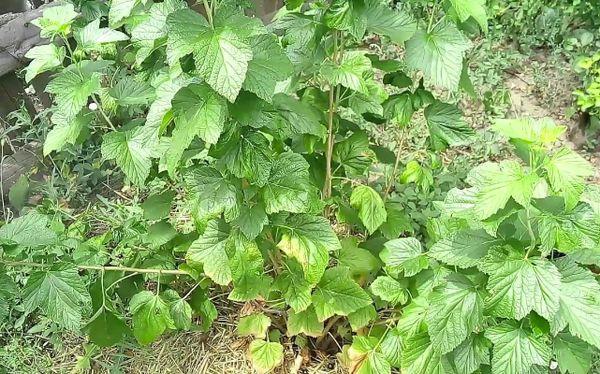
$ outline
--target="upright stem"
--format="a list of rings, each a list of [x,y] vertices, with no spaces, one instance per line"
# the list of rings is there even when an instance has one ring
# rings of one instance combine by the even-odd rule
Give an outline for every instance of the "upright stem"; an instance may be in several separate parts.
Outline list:
[[[336,109],[336,88],[330,84],[329,98],[328,119],[328,134],[326,156],[326,173],[323,191],[323,198],[326,199],[330,198],[332,193],[332,161],[334,141],[334,120]],[[333,31],[333,38],[334,42],[332,60],[334,64],[338,64],[338,31]]]
[[[386,187],[383,198],[384,202],[388,198],[389,194],[394,183],[399,166],[400,161],[404,144],[405,137],[404,134],[404,130],[400,130],[402,131],[398,135],[398,137],[395,163],[393,169],[391,178],[386,182]]]
[[[114,132],[118,130],[116,128],[108,116],[104,111],[101,105],[97,100],[93,94],[92,96],[91,95],[92,99],[93,100],[102,116]]]
[[[203,0],[203,3],[205,11],[206,11],[208,20],[210,25],[213,26],[213,8],[209,5],[207,0]],[[213,1],[214,3],[214,0]]]

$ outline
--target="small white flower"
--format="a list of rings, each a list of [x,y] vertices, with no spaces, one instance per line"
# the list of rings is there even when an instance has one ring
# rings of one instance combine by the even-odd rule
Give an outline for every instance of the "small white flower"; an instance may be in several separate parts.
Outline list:
[[[95,103],[93,102],[88,105],[90,106],[88,106],[91,111],[94,111],[98,109],[98,105]]]
[[[557,362],[553,360],[550,363],[549,368],[552,370],[556,370],[558,367],[558,362]]]

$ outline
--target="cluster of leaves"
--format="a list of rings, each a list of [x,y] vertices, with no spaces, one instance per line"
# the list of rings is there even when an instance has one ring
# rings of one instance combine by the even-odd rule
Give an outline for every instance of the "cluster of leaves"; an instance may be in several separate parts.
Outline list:
[[[376,0],[316,2],[289,1],[269,27],[248,16],[238,1],[204,1],[204,16],[190,9],[183,0],[113,0],[109,6],[97,1],[80,2],[78,12],[70,2],[49,7],[35,23],[53,43],[32,49],[26,80],[46,71],[57,71],[45,90],[53,95],[52,128],[43,145],[46,154],[99,145],[104,165],[116,164],[130,182],[140,187],[161,186],[142,202],[107,220],[120,229],[98,235],[79,218],[68,226],[33,211],[0,228],[3,264],[0,310],[5,315],[16,313],[21,324],[35,311],[64,328],[85,331],[97,346],[116,345],[132,333],[140,344],[149,344],[171,329],[209,328],[217,313],[209,297],[209,288],[225,289],[230,300],[259,305],[239,322],[239,335],[254,336],[247,352],[258,372],[270,371],[283,361],[285,338],[302,345],[299,335],[324,338],[336,324],[335,334],[347,343],[340,358],[356,373],[390,373],[394,366],[408,373],[471,373],[491,362],[492,372],[524,373],[549,363],[554,351],[562,368],[572,371],[587,361],[564,359],[572,349],[585,359],[597,341],[593,315],[597,284],[588,270],[558,255],[582,248],[573,260],[593,264],[597,243],[598,213],[583,185],[590,168],[574,153],[564,149],[548,154],[548,147],[563,130],[547,122],[499,122],[499,131],[513,140],[526,165],[513,160],[480,166],[469,175],[470,189],[452,191],[440,208],[442,216],[428,224],[428,240],[436,243],[427,252],[418,238],[399,237],[412,230],[395,180],[426,190],[434,182],[430,170],[440,163],[437,151],[471,142],[474,135],[456,106],[437,99],[427,87],[470,90],[471,86],[463,61],[471,43],[461,31],[474,25],[486,29],[484,1],[452,0],[427,7],[429,19],[421,19]],[[400,176],[402,141],[416,112],[425,117],[426,158],[407,161]],[[404,47],[404,59],[384,60],[366,50],[362,39],[373,34]],[[374,144],[367,129],[377,124],[398,137],[398,154]],[[173,225],[173,204],[192,220],[192,228]],[[333,217],[351,234],[340,240],[328,219]]]
[[[574,93],[577,99],[577,105],[582,111],[590,113],[591,115],[598,116],[600,113],[600,52],[596,52],[594,55],[582,58],[577,62],[577,67],[583,76],[584,88],[580,90],[576,90]]]
[[[491,0],[488,6],[491,15],[493,28],[501,32],[504,36],[516,41],[525,49],[544,47],[563,47],[568,53],[598,45],[597,33],[599,12],[598,7],[592,2],[584,0],[557,0],[547,1],[527,0],[523,1],[503,0]]]

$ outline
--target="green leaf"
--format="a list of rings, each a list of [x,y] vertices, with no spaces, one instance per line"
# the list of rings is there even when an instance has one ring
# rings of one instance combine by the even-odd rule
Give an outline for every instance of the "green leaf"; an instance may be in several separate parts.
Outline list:
[[[553,343],[555,355],[561,372],[565,373],[580,374],[585,374],[589,373],[592,366],[592,358],[593,350],[588,344],[581,340],[566,333],[560,333],[554,338]]]
[[[287,335],[292,336],[297,335],[302,333],[308,336],[315,337],[320,337],[323,333],[323,322],[318,320],[314,307],[310,306],[306,310],[298,312],[291,310],[288,312],[287,327]]]
[[[23,173],[17,180],[10,188],[8,194],[8,198],[10,205],[19,211],[21,211],[24,207],[26,205],[30,190],[30,185],[28,177]]]
[[[198,263],[203,265],[204,273],[216,283],[222,285],[226,285],[230,283],[233,277],[229,262],[228,250],[231,244],[229,233],[230,229],[228,225],[222,220],[211,220],[208,224],[203,235],[191,244],[186,254],[186,260],[193,263]]]
[[[511,160],[506,160],[499,163],[495,163],[487,162],[476,167],[469,174],[467,180],[471,185],[477,189],[475,196],[477,203],[474,208],[475,214],[482,220],[490,217],[501,209],[505,207],[511,197],[518,203],[524,207],[530,206],[531,200],[536,186],[541,179],[535,173],[525,170],[517,161]]]
[[[463,59],[467,50],[472,46],[469,40],[450,22],[444,21],[441,22],[429,32],[422,30],[418,30],[414,36],[406,44],[406,63],[410,68],[422,71],[426,78],[434,84],[455,91],[458,87],[462,70]]]
[[[0,228],[0,239],[4,242],[11,242],[23,247],[31,247],[31,248],[44,246],[52,244],[57,240],[57,236],[49,227],[49,222],[47,217],[36,212],[32,211],[26,215],[14,219]]]
[[[381,225],[380,230],[384,237],[390,240],[398,238],[402,233],[414,233],[410,216],[407,213],[398,203],[391,201],[386,201],[385,208],[387,212],[387,220]]]
[[[70,65],[55,76],[55,77],[46,87],[46,92],[53,94],[56,105],[56,109],[52,117],[52,122],[57,123],[68,122],[76,116],[87,103],[90,96],[99,92],[101,88],[101,76],[100,72],[111,63],[104,61],[89,61],[85,60]]]
[[[388,7],[377,0],[366,0],[364,9],[366,10],[367,29],[373,33],[389,37],[394,43],[401,44],[410,39],[415,34],[417,27],[417,23],[408,12],[399,12]]]
[[[322,278],[317,285],[312,295],[313,304],[319,321],[323,321],[335,315],[341,315],[346,316],[372,303],[371,299],[365,291],[356,283],[351,278],[347,268],[335,267],[326,270]]]
[[[492,369],[492,374],[524,374],[529,373],[533,365],[547,366],[551,356],[551,350],[542,340],[535,336],[529,331],[521,327],[519,323],[512,321],[505,321],[500,324],[486,330],[485,336],[493,342]]]
[[[457,273],[449,276],[446,283],[432,292],[430,296],[430,308],[427,315],[428,330],[434,349],[441,354],[445,354],[455,349],[477,328],[483,323],[484,295],[478,289],[479,285],[475,284],[467,277]]]
[[[42,17],[33,20],[31,23],[41,29],[40,34],[42,38],[47,38],[52,39],[56,35],[61,35],[66,36],[70,31],[72,22],[79,14],[75,12],[73,4],[69,3],[59,3],[55,5],[47,7],[43,10]]]
[[[458,373],[470,374],[477,371],[481,365],[490,365],[490,350],[491,344],[481,332],[480,334],[472,334],[452,352],[453,361]]]
[[[167,18],[169,14],[181,9],[185,9],[185,2],[181,0],[166,0],[161,3],[154,3],[146,14],[143,15],[144,19],[132,27],[131,32],[131,39],[134,41],[148,40],[152,41],[167,36]]]
[[[387,220],[387,214],[384,203],[380,195],[369,186],[361,185],[354,188],[350,198],[350,204],[360,212],[357,214],[371,235]]]
[[[75,145],[83,130],[87,128],[93,119],[93,115],[90,112],[85,114],[80,114],[70,121],[66,122],[62,122],[54,126],[48,133],[44,142],[43,151],[44,156],[48,155],[53,151],[62,151],[67,144]]]
[[[366,81],[365,76],[367,72],[371,72],[371,62],[369,58],[365,56],[364,52],[356,51],[345,52],[338,64],[330,61],[325,62],[321,67],[320,72],[321,76],[332,86],[340,85],[358,92],[368,95],[369,91]]]
[[[138,342],[143,345],[147,345],[156,340],[166,330],[175,328],[174,322],[171,317],[169,307],[165,301],[159,296],[149,291],[141,291],[133,296],[130,301],[129,307],[132,314],[133,332]]]
[[[251,39],[251,45],[253,58],[249,61],[247,75],[242,87],[246,90],[254,93],[259,97],[266,101],[271,102],[274,95],[277,82],[286,80],[293,72],[293,67],[289,59],[279,44],[276,36],[271,34],[264,34]]]
[[[322,124],[322,117],[320,112],[313,106],[307,103],[302,102],[288,95],[282,94],[276,94],[273,99],[273,105],[279,117],[283,118],[282,125],[282,136],[290,137],[294,135],[305,134],[309,134],[314,135],[320,138],[325,138],[326,133],[325,128]]]
[[[239,235],[235,237],[234,247],[235,245],[235,252],[230,260],[230,264],[232,275],[234,288],[228,297],[230,300],[241,301],[247,301],[255,299],[261,295],[265,295],[270,285],[271,279],[263,274],[264,270],[264,261],[261,253],[256,243],[247,240]]]
[[[557,268],[549,261],[543,258],[525,258],[522,252],[516,252],[504,253],[500,250],[494,250],[484,259],[480,267],[485,273],[490,274],[487,286],[490,295],[486,303],[491,308],[493,315],[508,318],[513,318],[520,320],[529,314],[532,310],[549,320],[558,312],[560,294],[556,291],[561,288],[561,276]]]
[[[172,101],[175,126],[172,135],[171,145],[166,155],[167,168],[172,176],[183,154],[196,135],[207,143],[216,144],[223,130],[225,121],[228,115],[228,110],[226,101],[209,87],[205,84],[193,84],[181,89],[174,97]]]
[[[237,328],[237,334],[240,336],[253,336],[256,338],[266,338],[268,329],[271,325],[271,319],[263,313],[257,313],[242,317],[241,317],[238,323]]]
[[[285,211],[295,213],[302,213],[308,211],[310,182],[309,179],[309,165],[306,161],[300,154],[289,152],[285,152],[280,154],[273,162],[269,178],[267,183],[263,189],[262,193],[266,211],[269,214]]]
[[[284,225],[280,226],[281,239],[277,246],[289,257],[295,259],[302,267],[306,280],[313,284],[318,282],[326,268],[329,260],[329,252],[340,250],[341,245],[328,220],[323,217],[312,216],[308,215],[295,215],[288,219]]]
[[[378,342],[377,338],[355,336],[353,339],[353,343],[348,350],[348,355],[351,362],[350,372],[358,374],[391,374],[391,367],[389,362],[385,358],[383,354],[377,350]]]
[[[365,94],[358,92],[350,96],[348,100],[348,105],[356,114],[361,115],[368,113],[375,114],[379,116],[383,116],[384,112],[382,105],[388,98],[388,94],[382,85],[373,79],[368,79],[366,82],[366,86],[369,92],[368,94]]]
[[[100,347],[109,347],[115,345],[121,341],[125,335],[129,334],[130,330],[124,321],[119,318],[111,311],[102,306],[83,329],[88,334],[90,341]]]
[[[389,276],[379,276],[371,283],[370,287],[373,294],[377,296],[383,300],[389,302],[392,306],[396,306],[398,304],[404,304],[408,299],[408,293],[406,287],[399,282],[393,278]]]
[[[362,176],[368,168],[374,161],[375,157],[369,146],[369,140],[367,134],[364,132],[356,132],[349,137],[339,142],[335,143],[333,153],[333,159],[336,163],[341,164],[347,176]]]
[[[413,299],[410,304],[403,309],[403,313],[397,324],[396,329],[402,336],[410,337],[426,330],[425,320],[429,307],[427,299],[424,297],[420,296]]]
[[[70,330],[76,330],[80,328],[82,317],[90,304],[90,296],[82,279],[74,267],[63,266],[61,267],[54,267],[48,270],[35,272],[30,275],[24,288],[22,293],[24,311],[28,314],[39,308],[49,318],[63,327]]]
[[[126,18],[130,16],[132,12],[136,5],[140,4],[141,0],[112,0],[110,5],[108,17],[110,26],[114,27],[118,26],[121,21]]]
[[[160,128],[163,123],[164,116],[171,110],[172,106],[171,102],[174,96],[178,93],[181,88],[186,86],[195,81],[194,79],[186,76],[180,76],[175,78],[168,78],[157,86],[155,93],[155,99],[150,106],[150,107],[146,116],[146,120],[145,127],[152,129],[158,134]]]
[[[502,241],[489,235],[483,230],[474,230],[468,229],[459,231],[444,238],[433,245],[428,253],[436,259],[452,266],[457,266],[461,268],[467,268],[476,266],[487,254],[492,247],[502,244]]]
[[[164,218],[168,217],[171,209],[172,202],[176,194],[174,191],[167,190],[167,191],[149,196],[141,205],[144,212],[144,218],[150,221],[160,220]]]
[[[186,170],[183,175],[186,187],[192,202],[191,210],[195,212],[201,218],[205,218],[219,215],[224,212],[227,217],[237,208],[237,196],[236,187],[217,170],[211,167],[205,166],[198,166]]]
[[[492,129],[496,132],[511,139],[516,139],[524,141],[528,143],[537,144],[550,145],[558,141],[560,136],[566,131],[566,126],[559,126],[550,118],[535,119],[529,118],[523,118],[521,119],[498,119],[493,122]]]
[[[228,170],[232,172],[236,177],[247,179],[250,183],[263,187],[268,181],[271,173],[272,161],[272,154],[270,142],[262,133],[256,132],[248,132],[234,137],[232,144],[228,145],[228,149],[222,157],[220,161],[227,166]]]
[[[193,311],[191,305],[174,290],[170,289],[162,293],[161,297],[168,303],[170,315],[173,321],[174,327],[180,329],[185,330],[189,330],[192,325],[192,315]]]
[[[426,108],[424,112],[435,149],[442,149],[448,146],[458,146],[467,144],[472,141],[475,134],[473,130],[464,119],[462,113],[459,108],[455,105],[445,103],[436,100]]]
[[[109,93],[115,100],[116,104],[123,106],[140,105],[145,105],[153,101],[155,93],[155,89],[148,83],[140,80],[128,75],[120,79],[115,86],[110,89]]]
[[[102,44],[111,43],[128,40],[130,39],[126,34],[109,28],[100,28],[100,19],[96,19],[88,24],[84,27],[75,31],[74,33],[74,37],[77,43],[77,47],[85,51],[95,51],[100,50]]]
[[[245,204],[240,207],[240,215],[231,224],[238,226],[247,239],[252,240],[256,238],[262,231],[264,226],[268,225],[269,221],[263,203],[259,203],[254,205]]]
[[[258,339],[251,342],[249,347],[248,354],[254,368],[259,374],[266,373],[272,370],[281,364],[283,361],[284,356],[283,351],[283,346],[277,342],[268,342],[261,339]]]
[[[384,117],[394,121],[400,126],[403,127],[409,124],[415,111],[414,110],[411,92],[402,92],[402,93],[389,96],[389,97],[383,104],[383,113]]]
[[[58,67],[62,67],[63,61],[66,55],[66,51],[64,47],[58,47],[53,43],[46,45],[36,46],[30,49],[25,55],[25,57],[33,60],[27,65],[25,79],[28,83],[40,73],[53,70]]]
[[[136,128],[122,132],[111,132],[104,135],[102,141],[101,151],[104,159],[114,159],[116,163],[130,180],[137,185],[143,185],[149,175],[152,164],[152,158],[157,156],[158,139],[153,137],[146,127],[138,127]]]
[[[397,274],[404,270],[405,277],[411,277],[428,267],[428,263],[427,258],[423,256],[421,243],[416,238],[400,238],[389,241],[384,244],[384,249],[380,252],[379,256],[389,270],[393,274]]]
[[[311,293],[312,285],[305,279],[302,266],[296,261],[291,259],[284,262],[285,265],[283,270],[278,276],[273,285],[275,289],[281,291],[286,302],[294,311],[298,312],[306,310],[311,303]]]
[[[477,21],[483,31],[487,33],[487,26],[488,28],[486,9],[486,4],[485,0],[450,0],[452,6],[461,22],[465,22],[471,17]]]
[[[399,368],[401,367],[401,363],[402,347],[403,337],[397,329],[390,329],[385,335],[382,340],[380,344],[380,349],[384,357],[389,363],[392,367]]]
[[[244,82],[248,68],[249,62],[253,57],[253,53],[251,47],[229,28],[222,28],[214,30],[208,30],[204,33],[199,35],[194,48],[194,59],[200,75],[212,88],[231,102],[234,102]]]
[[[153,246],[158,247],[167,243],[176,237],[178,233],[177,232],[170,223],[163,221],[159,221],[148,227],[147,241]]]
[[[600,349],[600,286],[596,280],[592,272],[581,267],[567,258],[561,258],[555,262],[562,276],[560,287],[554,288],[555,294],[557,289],[560,289],[560,304],[558,312],[551,321],[551,328],[554,333],[562,331],[567,325],[571,334]]]
[[[361,308],[354,312],[350,313],[347,317],[351,327],[354,332],[366,326],[373,321],[377,320],[378,314],[373,305],[368,305],[368,306]]]
[[[594,174],[594,169],[585,159],[575,152],[567,148],[562,148],[549,158],[544,165],[544,167],[548,174],[548,179],[553,189],[561,194],[565,199],[566,209],[569,210],[573,208],[579,200],[584,189],[584,183],[586,178]]]
[[[10,276],[4,273],[0,273],[0,323],[3,323],[10,314],[11,308],[12,310],[13,301],[19,294],[19,289],[17,285]]]
[[[446,357],[439,354],[434,350],[427,333],[422,333],[407,338],[404,342],[402,354],[402,374],[449,374],[453,373],[450,363]]]
[[[352,276],[364,276],[377,271],[380,267],[380,261],[370,251],[357,246],[357,239],[352,237],[348,238],[341,239],[341,247],[338,256],[338,261],[340,265],[348,268]]]

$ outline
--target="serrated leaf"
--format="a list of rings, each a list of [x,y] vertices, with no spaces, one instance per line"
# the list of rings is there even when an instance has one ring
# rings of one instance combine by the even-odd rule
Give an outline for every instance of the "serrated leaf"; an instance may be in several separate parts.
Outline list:
[[[265,204],[266,213],[271,214],[283,211],[295,213],[302,213],[308,211],[309,193],[310,184],[308,171],[309,165],[300,154],[289,152],[279,154],[273,161],[268,181],[262,191],[263,200]]]
[[[553,349],[561,372],[565,373],[580,374],[584,374],[589,373],[592,366],[592,356],[593,352],[591,346],[581,340],[566,333],[560,333],[553,339]]]
[[[109,347],[115,345],[121,341],[126,334],[131,333],[129,328],[122,319],[118,318],[115,314],[106,308],[102,307],[87,324],[84,328],[84,331],[88,334],[90,341],[100,347]]]
[[[349,137],[339,142],[335,143],[333,153],[333,160],[342,166],[347,176],[359,176],[363,174],[374,161],[375,156],[369,147],[369,140],[367,134],[363,132],[356,132]]]
[[[511,139],[518,139],[529,143],[549,145],[557,141],[562,134],[566,131],[566,127],[556,125],[552,119],[548,118],[536,119],[526,118],[520,119],[498,119],[493,122],[492,129],[496,132]]]
[[[277,342],[269,342],[259,339],[258,339],[251,342],[248,350],[248,355],[255,370],[260,374],[269,372],[281,364],[283,360],[283,346]]]
[[[9,316],[13,301],[19,294],[19,288],[12,278],[6,274],[2,272],[0,275],[0,323],[3,323],[8,316]]]
[[[491,236],[483,230],[474,230],[469,229],[462,230],[442,239],[433,245],[428,253],[436,259],[450,265],[462,268],[467,268],[475,266],[485,257],[491,248],[501,244],[502,241]]]
[[[399,368],[401,367],[402,343],[404,338],[397,329],[390,329],[385,335],[382,340],[380,344],[380,349],[384,357],[389,363],[392,367]]]
[[[547,319],[551,319],[559,309],[559,292],[561,285],[561,276],[557,268],[549,261],[543,258],[527,258],[520,252],[511,252],[507,254],[499,250],[491,251],[484,261],[480,268],[489,275],[487,287],[490,294],[485,303],[491,308],[493,315],[508,318],[522,319],[533,310]]]
[[[567,148],[562,148],[549,158],[544,165],[544,167],[548,174],[548,179],[553,189],[561,194],[565,199],[566,210],[570,210],[576,205],[580,198],[585,186],[584,182],[587,177],[591,176],[594,172],[592,166],[582,157],[575,152]]]
[[[256,132],[247,132],[234,137],[232,144],[228,145],[228,149],[222,157],[220,161],[238,178],[245,178],[252,184],[262,187],[268,182],[271,173],[272,161],[272,154],[270,142],[262,133]]]
[[[25,55],[25,57],[33,60],[27,65],[25,78],[26,82],[29,82],[38,75],[43,72],[53,70],[58,67],[62,67],[63,60],[66,56],[66,50],[63,46],[59,47],[52,43],[47,45],[36,46],[30,49]]]
[[[237,334],[240,336],[253,336],[256,338],[265,338],[268,330],[271,324],[271,319],[263,313],[257,313],[242,317],[241,317],[238,323],[237,328]]]
[[[470,374],[477,371],[481,365],[490,365],[490,343],[481,332],[480,334],[472,334],[452,352],[452,360],[456,368],[458,373]]]
[[[190,262],[202,264],[205,274],[209,277],[216,283],[222,285],[226,285],[230,283],[233,277],[229,262],[228,249],[230,245],[230,228],[223,220],[211,220],[208,224],[203,235],[191,244],[186,254],[186,260]]]
[[[110,5],[108,17],[110,26],[113,27],[117,26],[122,20],[130,16],[135,6],[141,3],[141,0],[112,0]]]
[[[240,207],[240,216],[231,223],[238,226],[247,239],[252,240],[256,238],[262,231],[264,226],[269,223],[268,217],[265,211],[264,205],[260,203],[253,205],[245,204]]]
[[[335,267],[326,270],[322,278],[317,285],[312,295],[313,304],[319,321],[323,321],[337,314],[346,316],[372,303],[371,299],[365,291],[356,283],[351,279],[347,268]]]
[[[561,258],[555,262],[562,276],[560,287],[560,304],[558,312],[551,321],[551,328],[554,333],[559,332],[568,326],[570,333],[575,336],[600,349],[600,286],[590,271],[581,267],[574,262],[567,258]]]
[[[524,374],[529,373],[532,366],[537,365],[546,366],[550,360],[551,354],[550,348],[540,339],[536,337],[529,331],[520,326],[519,323],[512,321],[505,321],[500,324],[486,330],[485,336],[492,341],[494,345],[492,357],[492,374]]]
[[[70,330],[76,330],[80,328],[83,315],[86,311],[90,302],[90,296],[82,279],[79,275],[75,267],[61,266],[63,267],[54,267],[48,270],[35,272],[30,275],[22,292],[23,304],[24,311],[28,314],[39,308],[49,318],[63,327]]]
[[[371,235],[387,220],[387,214],[383,200],[379,194],[369,186],[361,185],[354,188],[350,198],[350,202],[351,206],[358,210],[359,217],[369,232]]]
[[[329,259],[329,252],[339,250],[341,246],[336,234],[332,229],[328,220],[322,217],[312,216],[311,215],[296,215],[287,220],[284,225],[280,226],[281,239],[277,246],[289,257],[296,259],[301,265],[306,279],[312,284],[317,283],[323,274],[328,263]]]
[[[178,10],[185,8],[185,2],[178,0],[167,0],[160,3],[154,3],[145,15],[143,20],[133,26],[131,30],[131,38],[134,41],[149,40],[155,40],[167,36],[167,19],[168,15]]]
[[[137,185],[143,185],[149,175],[152,164],[152,158],[157,156],[158,139],[144,127],[138,127],[130,130],[117,132],[117,131],[107,133],[103,136],[101,150],[104,159],[114,159],[116,163],[130,180]]]
[[[241,301],[247,301],[255,299],[261,295],[265,295],[270,285],[271,279],[263,274],[264,270],[264,261],[261,253],[257,245],[254,241],[250,241],[238,235],[235,239],[234,245],[236,250],[230,260],[230,264],[234,287],[228,297],[230,300]]]
[[[516,161],[512,160],[506,160],[498,164],[489,162],[482,164],[475,168],[470,172],[467,180],[471,185],[477,189],[475,196],[477,203],[474,208],[475,213],[482,220],[490,217],[501,209],[505,207],[511,197],[524,208],[529,206],[536,186],[540,179],[536,174],[526,170]]]
[[[430,342],[429,336],[425,333],[421,333],[407,338],[404,342],[402,354],[402,373],[409,374],[451,374],[453,371],[447,358],[438,354],[433,348]]]
[[[47,217],[34,211],[15,219],[14,219],[0,228],[0,238],[3,242],[14,243],[20,246],[33,248],[52,244],[57,240],[57,236],[49,227],[49,222]]]
[[[57,124],[49,131],[44,142],[43,151],[44,156],[48,155],[53,151],[62,151],[67,144],[75,145],[82,131],[90,124],[94,116],[89,113],[84,114],[80,114],[70,121]]]
[[[353,343],[348,350],[348,357],[350,361],[350,372],[358,374],[391,374],[391,367],[389,362],[385,358],[383,354],[377,350],[378,342],[377,338],[355,336],[353,339]]]
[[[273,105],[279,117],[283,118],[282,127],[282,136],[289,137],[301,134],[310,134],[324,139],[326,133],[325,128],[322,123],[321,113],[313,106],[298,100],[288,95],[282,94],[278,94],[273,97]]]
[[[277,82],[283,81],[289,77],[293,71],[293,67],[289,59],[279,44],[276,36],[271,34],[264,34],[251,39],[252,59],[248,64],[248,69],[246,77],[242,87],[246,90],[254,93],[259,97],[269,102],[271,101],[274,95]]]
[[[175,328],[174,323],[171,317],[168,304],[159,296],[149,291],[141,291],[133,296],[130,301],[129,307],[132,314],[133,332],[138,342],[143,345],[147,345],[156,340],[165,330]]]
[[[318,320],[314,307],[310,306],[306,310],[298,312],[291,310],[288,312],[287,327],[287,335],[292,336],[302,334],[313,337],[320,337],[323,333],[323,322]]]
[[[24,207],[26,205],[30,190],[29,178],[23,173],[10,188],[8,194],[8,200],[11,206],[15,208],[17,211],[21,211]]]
[[[88,24],[84,27],[75,31],[74,33],[74,37],[77,42],[77,46],[84,51],[95,51],[100,49],[102,44],[111,43],[128,40],[130,38],[125,34],[119,31],[108,28],[100,28],[100,19],[96,19]]]
[[[424,269],[428,267],[428,260],[423,256],[421,243],[416,238],[400,238],[389,241],[384,244],[384,249],[380,252],[379,256],[386,266],[391,272],[393,274],[397,274],[404,270],[404,276],[408,277],[412,276]]]
[[[176,194],[174,191],[169,190],[159,194],[155,194],[148,197],[141,205],[144,212],[144,218],[151,221],[159,220],[168,217],[171,207],[172,202]]]
[[[473,283],[466,276],[456,273],[449,276],[446,283],[432,292],[430,296],[430,308],[427,315],[428,330],[434,349],[441,354],[445,354],[455,349],[483,322],[484,294],[477,289],[478,285]]]
[[[465,22],[471,17],[476,20],[479,25],[484,33],[487,33],[487,29],[488,25],[487,23],[486,4],[485,0],[450,0],[452,6],[461,22]]]
[[[380,261],[368,250],[358,247],[356,238],[343,238],[341,241],[341,247],[338,256],[338,261],[340,265],[348,268],[352,276],[365,276],[371,273],[375,273],[380,267]]]
[[[454,105],[441,102],[436,100],[426,108],[424,112],[435,149],[442,149],[448,146],[458,146],[468,144],[473,138],[475,134],[473,130],[464,119],[462,113],[458,107]]]
[[[73,4],[69,3],[59,3],[48,7],[43,10],[42,17],[33,20],[30,22],[41,29],[40,34],[42,38],[48,38],[52,39],[55,35],[67,35],[70,31],[72,22],[79,14],[75,10]]]
[[[364,8],[366,12],[365,16],[367,21],[367,29],[371,32],[389,37],[394,43],[401,44],[412,38],[417,29],[417,23],[408,12],[399,12],[388,7],[377,0],[367,0]]]
[[[377,312],[372,304],[362,308],[361,308],[354,312],[350,313],[347,317],[349,323],[353,331],[356,331],[366,326],[373,321],[377,319]]]
[[[305,279],[302,267],[296,260],[286,260],[284,263],[284,269],[278,276],[273,285],[275,289],[281,291],[286,302],[294,311],[298,312],[306,310],[311,303],[311,295],[312,285]]]
[[[381,225],[380,230],[384,237],[389,240],[396,239],[403,233],[413,233],[414,231],[412,225],[411,219],[407,212],[398,203],[391,201],[387,201],[385,205],[387,213],[387,220]]]
[[[457,90],[462,70],[463,59],[467,50],[472,46],[469,40],[457,29],[455,25],[446,21],[441,22],[429,32],[422,30],[418,30],[414,36],[406,43],[406,63],[410,68],[422,71],[426,78],[434,84],[452,90]]]
[[[392,95],[383,103],[383,113],[384,117],[396,122],[399,126],[403,127],[409,124],[415,111],[414,110],[411,92],[403,92],[403,93]]]
[[[145,105],[153,101],[155,93],[155,89],[148,83],[140,80],[128,75],[120,79],[115,86],[110,89],[109,93],[115,100],[116,104],[123,106],[140,105]]]
[[[399,282],[393,278],[389,276],[379,276],[371,283],[370,287],[373,294],[377,296],[383,300],[389,302],[392,306],[396,306],[398,304],[404,304],[408,299],[408,293],[406,287]]]
[[[345,52],[339,62],[335,63],[330,61],[325,63],[321,66],[320,73],[323,78],[332,86],[340,85],[366,95],[370,94],[365,77],[366,73],[371,71],[371,61],[363,52],[357,51]]]
[[[236,187],[217,170],[211,167],[205,166],[200,166],[187,169],[184,173],[184,181],[192,203],[191,210],[197,213],[199,217],[205,218],[218,215],[224,212],[228,216],[230,212],[236,209],[237,203],[237,196]]]
[[[403,309],[403,313],[398,322],[396,328],[401,335],[408,337],[415,335],[426,330],[425,320],[429,306],[426,298],[421,296],[413,299],[410,304]]]

